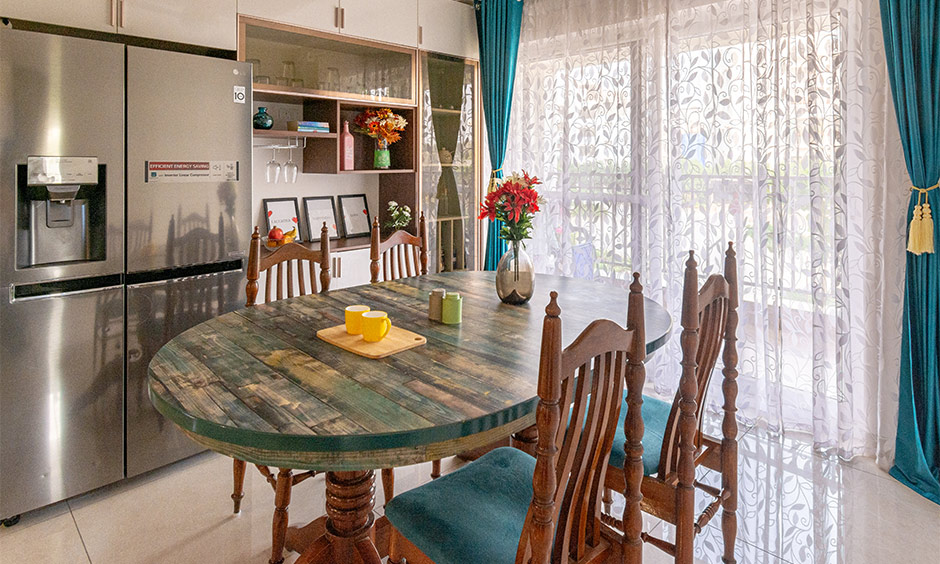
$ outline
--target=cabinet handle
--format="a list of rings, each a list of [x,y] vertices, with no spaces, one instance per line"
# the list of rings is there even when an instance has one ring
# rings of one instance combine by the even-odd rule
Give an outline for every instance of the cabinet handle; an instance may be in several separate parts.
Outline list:
[[[419,26],[418,29],[418,42],[419,44],[423,44],[423,26]]]
[[[334,9],[334,27],[339,28],[340,28],[340,8],[341,7],[337,6]]]
[[[123,28],[124,26],[125,28],[125,8],[126,8],[125,4],[125,0],[119,0],[120,8],[120,18],[119,27]]]
[[[341,28],[345,28],[345,8],[340,7],[340,26]]]
[[[110,10],[109,17],[109,26],[114,27],[116,23],[117,0],[111,0]]]

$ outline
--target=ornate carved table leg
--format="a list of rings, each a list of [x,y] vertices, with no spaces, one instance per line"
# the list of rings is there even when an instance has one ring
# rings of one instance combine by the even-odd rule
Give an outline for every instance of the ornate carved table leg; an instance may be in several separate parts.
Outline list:
[[[533,425],[519,432],[515,433],[511,436],[511,446],[533,456],[535,455],[535,449],[538,438],[538,430],[536,425]]]
[[[357,553],[365,564],[380,564],[381,562],[371,536],[374,522],[373,510],[375,499],[375,474],[373,470],[361,471],[327,472],[326,480],[327,535],[331,541],[333,561],[339,563],[351,563],[359,561]]]

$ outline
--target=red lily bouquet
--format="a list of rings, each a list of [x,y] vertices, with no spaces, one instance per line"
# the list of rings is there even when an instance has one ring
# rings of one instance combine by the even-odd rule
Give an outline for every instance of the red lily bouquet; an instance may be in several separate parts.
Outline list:
[[[521,176],[516,172],[502,180],[497,189],[487,194],[481,207],[478,219],[488,218],[492,220],[498,219],[504,222],[499,238],[509,241],[521,241],[531,237],[532,221],[535,213],[539,211],[540,196],[533,187],[541,183],[536,176],[529,176],[524,170]]]

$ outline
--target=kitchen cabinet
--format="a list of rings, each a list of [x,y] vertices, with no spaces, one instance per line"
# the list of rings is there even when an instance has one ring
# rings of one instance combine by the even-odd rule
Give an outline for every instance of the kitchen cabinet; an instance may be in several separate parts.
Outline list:
[[[118,31],[123,34],[231,50],[235,50],[237,46],[236,0],[202,0],[195,2],[188,0],[118,0]]]
[[[339,32],[339,0],[238,0],[238,13],[272,21],[282,22],[301,27],[331,32]]]
[[[478,253],[479,222],[475,220],[475,212],[479,207],[481,188],[480,143],[478,87],[478,64],[474,61],[426,52],[421,54],[421,125],[420,152],[421,172],[420,189],[422,206],[427,220],[429,236],[429,272],[475,269]]]
[[[476,27],[475,11],[472,6],[453,0],[419,0],[418,9],[419,40],[418,47],[423,50],[451,55],[466,59],[479,60],[478,38]]]
[[[369,248],[339,251],[333,254],[332,275],[330,289],[335,290],[371,283],[370,265],[371,261]]]
[[[98,31],[117,32],[117,6],[118,0],[71,0],[63,2],[62,0],[0,0],[0,16],[10,18],[85,29]]]
[[[413,47],[417,47],[418,31],[417,15],[418,11],[417,0],[340,0],[341,16],[341,33],[357,37]]]
[[[65,2],[58,0],[0,0],[0,16],[90,30],[124,34],[134,36],[230,50],[235,50],[237,46],[236,0],[202,0],[195,2],[184,0],[72,0]]]

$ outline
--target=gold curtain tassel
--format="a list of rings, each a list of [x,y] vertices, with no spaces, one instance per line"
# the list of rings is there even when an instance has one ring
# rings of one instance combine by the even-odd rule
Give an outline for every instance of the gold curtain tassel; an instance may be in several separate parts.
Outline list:
[[[940,187],[940,183],[924,189],[912,186],[911,191],[918,191],[918,199],[914,209],[910,224],[907,250],[916,255],[934,253],[934,224],[931,207],[928,201],[929,192]]]
[[[923,213],[921,223],[921,246],[922,252],[931,254],[934,253],[934,222],[932,218],[931,208],[930,204],[925,202],[922,209]]]
[[[491,174],[487,190],[487,194],[494,191],[499,187],[499,174],[502,170],[502,166],[501,168],[494,169]]]
[[[915,206],[909,228],[909,233],[907,250],[915,255],[919,255],[923,252],[921,249],[921,236],[922,214],[922,207],[920,203]]]

